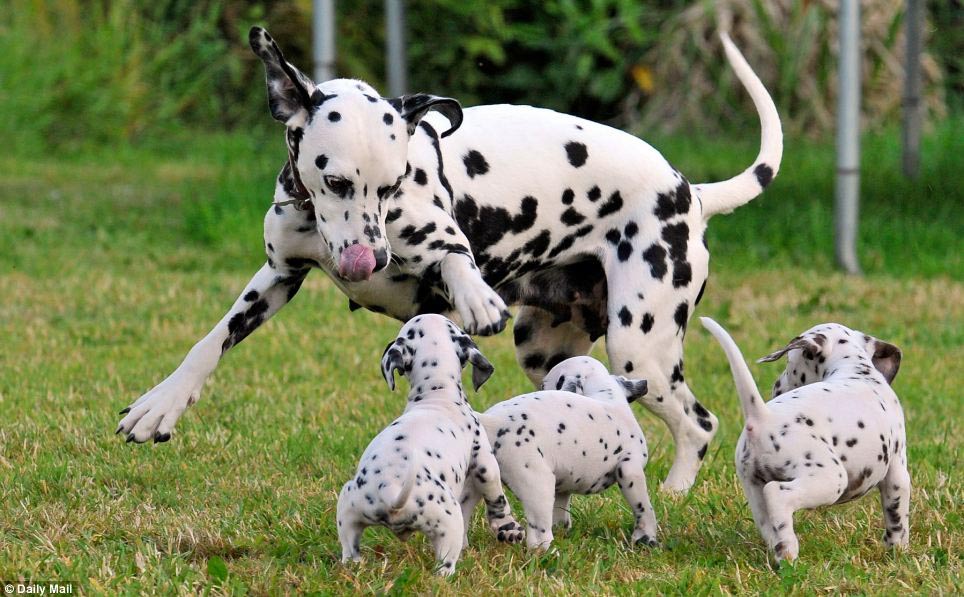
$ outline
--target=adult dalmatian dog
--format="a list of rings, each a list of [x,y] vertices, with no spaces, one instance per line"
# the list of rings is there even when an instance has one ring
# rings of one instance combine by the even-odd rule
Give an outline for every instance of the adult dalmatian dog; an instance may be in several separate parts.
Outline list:
[[[419,94],[385,99],[363,81],[340,79],[316,84],[285,60],[277,44],[263,28],[250,30],[249,44],[265,65],[270,112],[285,125],[288,158],[277,179],[274,200],[264,220],[266,260],[221,321],[189,351],[179,368],[126,409],[117,430],[133,442],[166,441],[186,408],[197,401],[202,386],[223,355],[293,299],[311,268],[323,269],[348,297],[351,310],[361,307],[405,321],[422,312],[456,316],[468,333],[486,335],[503,331],[509,316],[506,305],[520,305],[513,328],[518,360],[536,387],[551,367],[571,356],[586,354],[597,339],[604,336],[613,372],[648,380],[650,393],[640,401],[670,427],[677,449],[663,490],[683,492],[693,484],[718,419],[698,402],[683,378],[683,341],[687,323],[705,288],[709,257],[704,234],[710,216],[726,213],[758,196],[777,173],[783,152],[780,120],[770,95],[728,37],[722,36],[727,59],[756,106],[762,127],[760,155],[748,169],[727,181],[692,185],[650,145],[627,133],[573,116],[527,106],[488,105],[462,109],[455,99]]]

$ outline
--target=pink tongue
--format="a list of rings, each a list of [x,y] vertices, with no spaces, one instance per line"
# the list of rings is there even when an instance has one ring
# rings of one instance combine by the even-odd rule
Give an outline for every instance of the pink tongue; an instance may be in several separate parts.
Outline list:
[[[370,279],[376,265],[376,261],[372,248],[358,244],[354,244],[344,249],[340,256],[339,267],[339,274],[344,278],[351,281],[358,281]]]

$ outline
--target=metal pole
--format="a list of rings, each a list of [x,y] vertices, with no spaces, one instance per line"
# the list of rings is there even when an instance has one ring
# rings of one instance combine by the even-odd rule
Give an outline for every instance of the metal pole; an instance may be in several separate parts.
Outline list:
[[[903,110],[903,133],[902,137],[903,153],[903,171],[906,177],[916,178],[919,171],[919,151],[922,119],[921,100],[921,79],[920,56],[922,47],[921,30],[922,20],[920,0],[908,0],[905,18],[906,47]]]
[[[840,51],[838,68],[839,88],[837,119],[837,167],[835,209],[835,247],[838,264],[848,273],[859,274],[860,270],[856,252],[856,241],[859,199],[859,174],[860,152],[859,148],[860,90],[860,23],[859,0],[841,0],[839,18]]]
[[[333,0],[313,0],[313,47],[314,69],[314,80],[320,83],[335,78],[334,70],[336,53],[335,34],[335,12]]]
[[[408,92],[405,32],[405,8],[403,0],[385,0],[386,36],[386,58],[389,95],[395,97],[400,96]]]

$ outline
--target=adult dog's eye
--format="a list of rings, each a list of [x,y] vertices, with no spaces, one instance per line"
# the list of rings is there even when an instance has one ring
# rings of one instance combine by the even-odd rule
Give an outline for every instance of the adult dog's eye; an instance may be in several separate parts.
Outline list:
[[[342,197],[346,196],[350,191],[353,185],[351,181],[345,178],[337,176],[328,175],[324,177],[324,182],[333,193]]]

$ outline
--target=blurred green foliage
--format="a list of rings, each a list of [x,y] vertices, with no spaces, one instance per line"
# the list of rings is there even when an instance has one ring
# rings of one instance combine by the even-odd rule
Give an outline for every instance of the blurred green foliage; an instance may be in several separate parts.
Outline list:
[[[21,152],[82,148],[94,145],[167,139],[189,132],[242,128],[258,135],[274,126],[266,111],[261,67],[246,45],[247,29],[254,24],[264,24],[282,44],[291,62],[311,73],[311,0],[6,0],[0,6],[0,133]],[[537,104],[624,126],[646,102],[644,55],[660,41],[660,27],[689,3],[679,0],[638,1],[634,0],[492,0],[481,2],[435,0],[406,3],[410,88],[458,97],[466,105],[504,102]],[[384,90],[384,17],[382,0],[337,3],[338,75],[365,79]],[[947,71],[946,84],[952,93],[961,93],[961,16],[958,1],[929,3],[935,52]],[[787,55],[779,63],[791,63],[796,42],[775,45],[774,50]],[[794,80],[781,80],[779,85],[794,85]]]

